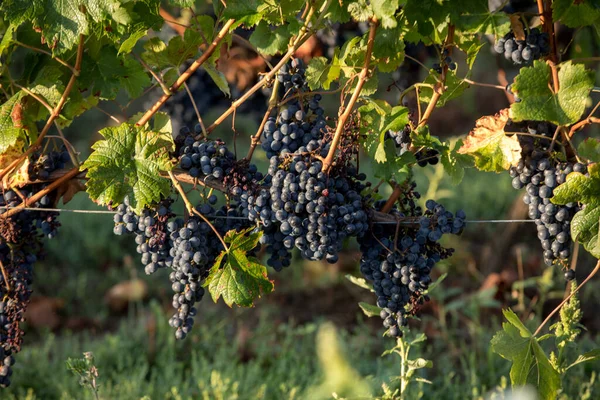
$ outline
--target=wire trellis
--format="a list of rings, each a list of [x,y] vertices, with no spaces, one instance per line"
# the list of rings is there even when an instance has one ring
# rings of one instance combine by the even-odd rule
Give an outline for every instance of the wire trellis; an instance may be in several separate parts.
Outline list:
[[[107,214],[114,215],[118,211],[104,210],[67,209],[53,208],[44,208],[22,207],[21,210],[26,211],[49,212],[57,212],[83,214]],[[472,223],[479,223],[477,224],[486,223],[490,224],[509,223],[532,223],[536,221],[528,219],[480,219],[478,220],[466,220],[465,222],[469,224]],[[206,216],[210,219],[220,219],[243,220],[249,220],[245,217],[233,216],[225,216],[213,215],[211,216]],[[414,222],[408,221],[377,221],[373,224],[386,224],[395,225],[399,223],[402,224],[414,224]],[[0,210],[7,210],[12,209],[15,207],[0,206]],[[179,217],[183,215],[175,215]]]

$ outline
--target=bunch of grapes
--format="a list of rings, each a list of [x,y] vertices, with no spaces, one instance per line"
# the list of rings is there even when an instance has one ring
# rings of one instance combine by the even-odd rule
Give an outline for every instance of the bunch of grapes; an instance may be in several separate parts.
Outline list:
[[[294,58],[290,63],[283,66],[277,73],[277,80],[281,83],[279,92],[280,98],[285,98],[308,90],[308,83],[305,77],[306,66],[302,60],[298,58]]]
[[[410,150],[412,142],[410,135],[411,131],[410,125],[407,124],[403,130],[399,131],[394,131],[390,130],[386,132],[385,139],[393,141],[400,154],[401,155]],[[415,157],[419,166],[424,167],[428,165],[436,165],[439,161],[439,151],[432,149],[427,149],[423,148],[415,152]]]
[[[268,189],[263,188],[254,196],[248,196],[249,218],[254,221],[260,221],[266,228],[262,239],[271,254],[268,264],[277,270],[289,265],[290,256],[289,252],[295,247],[299,249],[303,257],[309,260],[326,260],[332,263],[337,262],[339,251],[345,238],[351,236],[361,237],[368,228],[368,222],[361,193],[365,186],[361,181],[367,177],[363,174],[358,174],[354,167],[345,168],[345,175],[327,176],[322,170],[322,163],[307,156],[295,155],[286,166],[278,164],[278,157],[271,157],[271,184]]]
[[[168,235],[167,225],[169,221],[174,215],[171,210],[172,199],[168,198],[161,201],[156,207],[150,208],[145,208],[138,216],[129,205],[126,198],[125,203],[118,206],[114,218],[115,225],[113,231],[116,235],[131,234],[135,234],[135,241],[137,245],[137,251],[141,256],[141,261],[145,268],[145,272],[149,275],[154,273],[160,268],[171,267],[173,262],[173,257],[169,254],[170,246]]]
[[[449,70],[455,71],[457,67],[457,64],[452,60],[449,54],[449,50],[447,49],[443,49],[442,54],[443,59],[441,63],[434,63],[432,67],[435,72],[439,74],[442,74],[444,65],[445,66],[447,66]]]
[[[519,135],[519,140],[522,148],[521,159],[517,165],[510,168],[509,172],[512,179],[512,186],[516,189],[527,189],[522,201],[529,206],[529,217],[535,221],[537,227],[538,237],[544,250],[544,260],[547,265],[559,264],[566,267],[571,253],[572,239],[570,235],[571,221],[575,213],[581,209],[577,203],[570,203],[566,205],[556,205],[551,202],[554,189],[559,185],[565,182],[567,175],[572,172],[587,173],[587,165],[580,163],[562,162],[553,156],[551,147],[552,139],[556,127],[548,123],[532,123],[514,124],[517,129],[526,130],[528,133],[546,137],[546,139],[537,137]],[[568,269],[565,275],[570,280],[575,275]]]
[[[263,176],[254,165],[250,165],[242,161],[238,162],[235,156],[221,140],[210,141],[202,140],[196,140],[187,127],[183,127],[176,139],[180,168],[186,171],[194,178],[209,177],[221,181],[227,185],[229,193],[236,198],[262,180]],[[201,133],[200,125],[196,125],[195,130],[196,134]]]
[[[11,367],[14,363],[14,354],[20,351],[24,333],[19,325],[24,321],[24,315],[32,293],[34,263],[43,255],[42,239],[55,237],[60,224],[57,220],[58,212],[41,210],[52,206],[54,199],[54,193],[48,193],[35,202],[29,203],[28,207],[41,209],[39,210],[25,210],[6,218],[0,218],[0,261],[2,269],[0,276],[0,387],[9,387],[12,373]],[[64,147],[61,152],[53,151],[47,154],[35,153],[31,158],[28,172],[30,180],[47,180],[55,170],[64,168],[70,157]],[[0,212],[2,213],[21,204],[24,199],[28,199],[47,187],[47,183],[42,182],[27,185],[19,189],[8,190],[0,195]]]
[[[393,209],[390,213],[400,219],[412,222],[408,224],[374,224],[371,232],[365,235],[360,242],[362,255],[360,263],[360,270],[364,277],[372,282],[377,298],[377,304],[381,311],[380,315],[389,336],[402,337],[401,327],[406,325],[408,315],[416,313],[423,302],[429,299],[425,293],[431,282],[430,273],[437,262],[452,255],[454,249],[446,249],[438,243],[443,234],[460,234],[465,226],[465,213],[459,210],[455,215],[448,211],[441,205],[432,200],[427,200],[425,212],[414,201],[421,196],[415,190],[416,185],[412,183],[401,200],[401,209]],[[374,208],[379,209],[384,202],[377,202]]]
[[[543,56],[548,54],[550,50],[549,45],[549,37],[547,33],[538,31],[540,30],[536,28],[525,32],[526,35],[525,40],[517,40],[511,31],[502,38],[498,39],[494,46],[494,51],[499,54],[504,54],[505,58],[517,65],[525,64],[529,64]]]

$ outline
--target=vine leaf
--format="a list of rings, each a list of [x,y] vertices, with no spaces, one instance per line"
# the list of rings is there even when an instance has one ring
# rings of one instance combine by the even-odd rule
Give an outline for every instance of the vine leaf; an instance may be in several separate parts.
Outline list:
[[[566,370],[570,369],[570,368],[582,363],[586,362],[593,361],[600,359],[600,348],[595,349],[578,356],[576,360],[567,367]]]
[[[442,107],[449,101],[462,95],[463,93],[469,86],[464,80],[458,78],[453,70],[448,70],[446,74],[445,89],[442,93],[436,105],[438,107]],[[422,87],[419,96],[420,100],[426,103],[429,103],[433,94],[433,89],[430,87]],[[436,85],[440,78],[439,74],[431,70],[429,76],[423,82],[432,86]]]
[[[392,29],[378,29],[376,33],[373,49],[373,56],[378,60],[377,64],[378,68],[381,72],[392,72],[396,70],[404,60],[405,50],[404,52],[405,45],[402,39],[403,33],[400,27]]]
[[[264,294],[270,293],[273,289],[273,282],[268,279],[266,268],[254,257],[246,254],[257,246],[262,235],[262,231],[250,232],[254,230],[253,227],[240,232],[233,230],[228,232],[224,239],[225,243],[229,244],[229,250],[223,250],[217,258],[203,286],[208,288],[215,303],[222,296],[224,301],[230,308],[234,304],[245,307],[249,307],[253,305],[254,300]]]
[[[408,164],[416,162],[413,152],[405,152],[399,155],[395,146],[392,140],[386,140],[386,133],[391,130],[396,131],[402,130],[408,123],[408,108],[400,106],[393,107],[383,100],[379,100],[367,99],[367,104],[361,106],[358,110],[362,124],[360,129],[361,134],[364,138],[362,143],[363,147],[370,157],[375,160],[373,167],[374,176],[384,179],[391,179],[401,182],[405,180],[409,172]]]
[[[558,22],[558,21],[571,28],[577,28],[583,26],[591,25],[600,18],[600,11],[597,6],[598,5],[590,4],[593,2],[586,0],[573,1],[571,0],[555,0],[552,2],[553,20]]]
[[[178,35],[173,37],[167,44],[158,38],[152,38],[144,44],[144,51],[141,56],[144,61],[150,66],[158,70],[163,70],[167,68],[178,68],[182,63],[196,55],[199,47],[203,42],[202,34],[191,29],[187,29],[183,38]]]
[[[600,162],[600,140],[595,138],[587,138],[580,143],[577,149],[578,154],[582,157],[587,159],[593,162]]]
[[[0,106],[0,153],[2,153],[12,146],[21,138],[25,138],[25,131],[21,119],[22,118],[21,113],[22,107],[21,100],[23,99],[25,92],[19,91]]]
[[[446,172],[450,177],[453,184],[458,185],[462,180],[464,176],[464,169],[472,166],[472,159],[468,155],[459,153],[458,151],[464,143],[460,139],[455,141],[453,146],[449,145],[441,151],[440,160]]]
[[[509,118],[509,113],[508,109],[504,109],[494,116],[484,116],[476,121],[476,126],[465,139],[463,145],[457,151],[458,154],[467,154],[473,157],[475,161],[475,165],[479,170],[499,172],[508,169],[511,165],[515,165],[521,157],[521,147],[516,136],[507,136],[504,130],[506,124]]]
[[[372,317],[379,316],[381,311],[381,309],[375,305],[370,304],[365,302],[359,302],[359,306],[363,312],[367,317]]]
[[[491,341],[492,350],[504,358],[512,362],[510,373],[511,383],[513,387],[531,384],[537,388],[540,398],[544,400],[555,399],[557,391],[561,388],[560,374],[553,367],[540,345],[537,338],[533,337],[529,329],[525,327],[514,312],[510,309],[502,311],[508,322],[503,323],[503,329],[495,334]]]
[[[169,152],[174,146],[171,135],[147,130],[129,123],[124,123],[117,127],[107,127],[98,132],[105,138],[92,145],[93,152],[80,168],[88,170],[87,192],[93,200],[102,205],[110,204],[114,206],[122,203],[127,195],[131,206],[136,212],[140,212],[145,206],[159,201],[170,193],[170,182],[160,176],[161,172],[170,170],[172,166],[169,157]]]
[[[558,125],[567,125],[577,122],[585,110],[587,98],[594,85],[593,71],[586,70],[583,65],[568,62],[561,64],[558,73],[559,91],[554,93],[549,84],[551,80],[551,70],[549,65],[544,62],[536,60],[533,66],[521,68],[519,75],[515,79],[512,89],[522,100],[511,105],[511,117],[516,121],[528,120],[543,121],[548,121]]]
[[[16,166],[13,173],[6,175],[1,183],[3,187],[20,187],[25,183],[29,182],[29,158],[27,158]],[[0,170],[2,170],[12,162],[20,157],[23,153],[25,142],[23,138],[19,138],[16,143],[0,152]]]
[[[573,202],[579,202],[585,205],[583,209],[576,213],[571,222],[571,236],[580,243],[596,258],[600,258],[600,236],[599,232],[600,226],[600,164],[595,163],[589,165],[588,169],[589,177],[579,173],[573,172],[567,176],[566,182],[555,189],[551,201],[556,204],[565,204]]]
[[[299,31],[300,25],[298,22],[292,23],[280,26],[273,29],[265,21],[261,21],[256,27],[249,40],[257,49],[260,53],[268,55],[274,55],[285,51],[291,36]]]
[[[107,47],[102,49],[97,59],[84,55],[82,72],[80,78],[80,84],[84,87],[89,89],[93,94],[101,99],[108,100],[116,98],[120,89],[124,88],[132,98],[139,96],[142,92],[144,88],[150,85],[151,81],[147,73],[139,63],[132,59],[126,58],[122,56],[117,56],[117,50],[113,47]]]

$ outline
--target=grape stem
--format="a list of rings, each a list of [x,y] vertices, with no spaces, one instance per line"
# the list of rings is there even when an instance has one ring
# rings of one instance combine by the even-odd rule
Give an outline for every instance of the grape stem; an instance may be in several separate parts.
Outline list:
[[[538,327],[533,335],[534,336],[538,335],[542,329],[557,312],[561,309],[563,305],[567,302],[600,270],[600,259],[594,268],[584,281],[563,300],[546,318]]]
[[[448,65],[444,63],[440,80],[436,85],[433,91],[433,94],[429,103],[417,127],[422,127],[426,125],[436,105],[439,100],[445,89],[446,76],[448,71]],[[454,41],[454,37],[455,27],[451,24],[448,28],[448,32],[443,48],[448,50],[451,54],[452,46]]]
[[[345,125],[350,115],[364,85],[368,77],[371,58],[378,22],[374,16],[371,20],[364,63],[361,71],[358,77],[358,81],[354,91],[348,103],[345,107],[342,102],[339,112],[341,114],[339,118],[329,151],[325,159],[323,166],[323,172],[328,173],[333,163],[334,156],[342,137]]]
[[[252,159],[254,151],[260,141],[261,136],[265,125],[272,111],[277,105],[277,91],[278,93],[280,82],[276,78],[272,88],[272,92],[268,104],[268,108],[266,112],[256,133],[251,138],[251,144],[247,154],[245,160],[249,161]]]
[[[188,198],[180,183],[171,170],[168,173],[173,185],[180,194],[188,212],[191,214],[198,216],[208,224],[221,242],[226,252],[230,250],[229,249],[223,238],[219,233],[214,226],[202,213],[198,212]]]
[[[75,69],[78,73],[73,73],[59,101],[52,111],[46,123],[35,142],[18,158],[9,164],[4,170],[0,171],[0,181],[17,166],[19,165],[36,149],[40,146],[44,138],[50,129],[54,122],[59,116],[62,109],[67,100],[81,69],[85,39],[85,35],[80,35],[76,58]]]
[[[187,70],[181,74],[177,80],[173,83],[169,89],[169,92],[162,95],[151,108],[147,110],[145,114],[139,120],[136,125],[141,126],[145,125],[150,119],[162,106],[183,84],[205,61],[209,59],[214,52],[228,33],[235,21],[236,20],[230,19],[223,26],[212,42],[199,58],[193,62]]]
[[[20,46],[49,56],[56,61],[71,70],[72,74],[76,76],[79,76],[79,70],[78,70],[62,59],[55,56],[51,53],[45,50],[35,47],[29,45],[21,42],[17,40],[13,40],[12,42]]]
[[[9,282],[9,278],[3,263],[0,259],[0,267],[3,277],[7,291],[8,292],[12,291],[11,290],[11,287]]]
[[[48,185],[48,186],[31,197],[25,200],[20,204],[14,208],[12,208],[0,215],[0,218],[6,218],[16,214],[20,212],[24,208],[36,202],[42,198],[42,197],[51,192],[60,186],[65,182],[73,178],[80,173],[79,167],[75,167],[59,178]]]
[[[230,107],[207,128],[207,132],[210,133],[237,109],[242,104],[252,96],[257,91],[263,87],[270,80],[274,78],[277,73],[289,60],[294,55],[296,51],[310,36],[307,32],[309,31],[308,25],[315,11],[314,7],[311,6],[304,23],[292,45],[289,48],[287,52],[269,73],[265,74],[263,79],[258,82],[241,97],[232,103]],[[327,0],[319,11],[319,16],[314,26],[319,26],[321,21],[325,17],[327,9],[333,0]]]
[[[548,33],[550,39],[551,51],[549,58],[552,62],[556,64],[558,62],[556,40],[554,33],[554,28],[552,18],[552,0],[537,0],[537,5],[540,17],[540,21],[543,27],[544,32]]]

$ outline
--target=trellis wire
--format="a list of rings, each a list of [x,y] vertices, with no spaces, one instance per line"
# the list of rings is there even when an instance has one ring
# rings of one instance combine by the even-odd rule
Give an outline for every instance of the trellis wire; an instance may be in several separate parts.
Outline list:
[[[103,210],[94,210],[72,209],[44,208],[22,207],[21,210],[26,211],[51,212],[62,212],[84,214],[109,214],[114,215],[117,211]],[[488,220],[466,220],[465,223],[488,223],[492,224],[503,223],[530,223],[535,222],[534,220],[524,219],[508,219],[504,220],[500,219],[490,219]],[[218,216],[214,215],[207,218],[216,219],[249,220],[245,217],[229,216]],[[388,224],[395,225],[399,223],[402,224],[414,224],[414,222],[408,221],[377,221],[373,224]],[[0,206],[0,210],[7,210],[12,207]],[[176,216],[182,216],[181,214]]]

